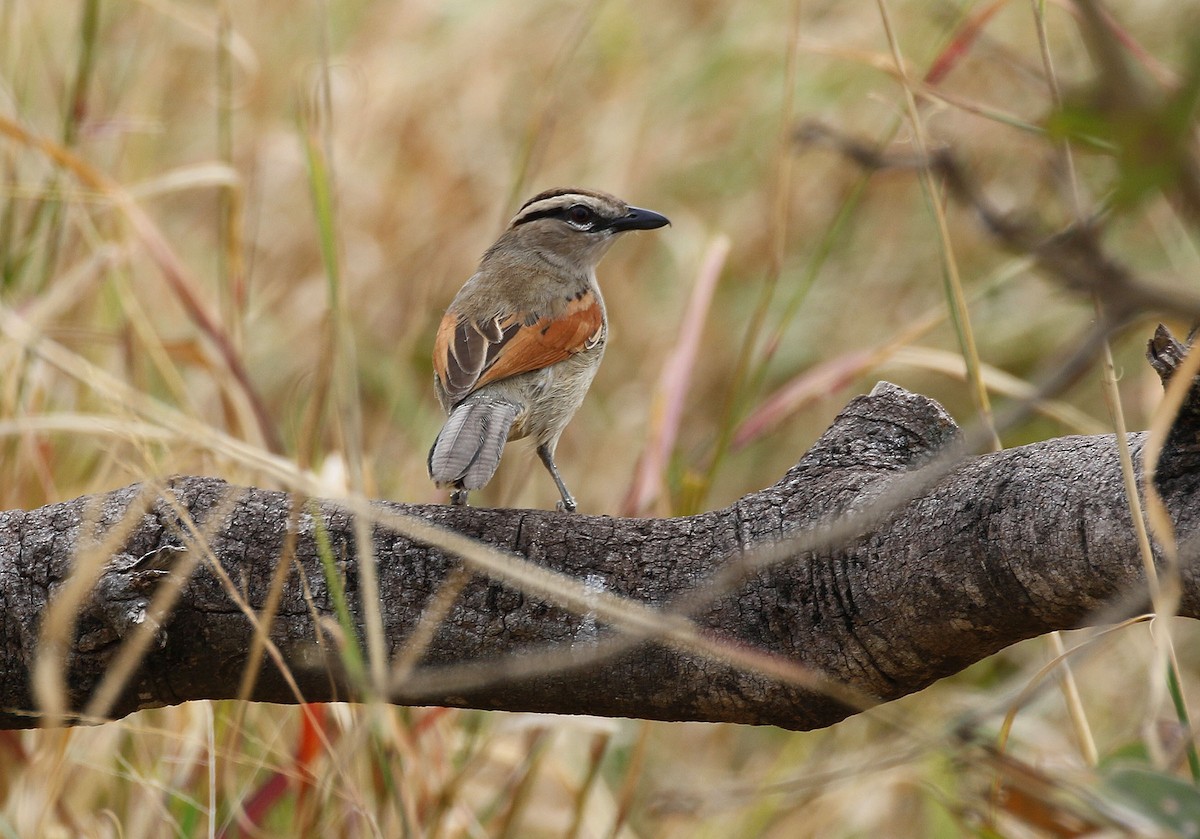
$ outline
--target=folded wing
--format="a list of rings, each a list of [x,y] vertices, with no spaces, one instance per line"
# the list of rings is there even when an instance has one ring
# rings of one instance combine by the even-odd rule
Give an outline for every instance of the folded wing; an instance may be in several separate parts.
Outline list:
[[[549,366],[596,345],[603,333],[603,309],[591,290],[570,301],[558,318],[535,318],[526,313],[514,313],[479,322],[462,318],[452,308],[443,318],[436,337],[434,351],[434,367],[452,406],[486,384]]]

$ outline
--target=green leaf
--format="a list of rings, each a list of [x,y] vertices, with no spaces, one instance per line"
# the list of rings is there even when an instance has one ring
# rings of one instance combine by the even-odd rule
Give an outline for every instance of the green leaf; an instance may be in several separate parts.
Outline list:
[[[1145,816],[1157,825],[1186,837],[1200,837],[1200,790],[1191,784],[1174,776],[1145,767],[1125,765],[1115,769],[1104,779],[1103,786],[1118,802]]]

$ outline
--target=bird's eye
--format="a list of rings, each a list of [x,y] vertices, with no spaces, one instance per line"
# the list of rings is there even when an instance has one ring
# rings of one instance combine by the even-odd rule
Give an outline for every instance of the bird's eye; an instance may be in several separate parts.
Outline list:
[[[585,225],[593,221],[594,217],[592,210],[585,206],[580,204],[576,204],[567,209],[565,215],[567,220],[576,225],[581,226]]]

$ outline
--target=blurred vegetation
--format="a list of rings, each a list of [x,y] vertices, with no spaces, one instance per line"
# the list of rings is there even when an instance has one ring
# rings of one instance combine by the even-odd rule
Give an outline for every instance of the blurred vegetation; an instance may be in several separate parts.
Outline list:
[[[833,151],[796,148],[794,126],[813,117],[890,151],[951,146],[995,205],[1053,230],[1103,212],[1105,246],[1141,276],[1194,289],[1200,276],[1200,241],[1185,184],[1195,160],[1200,8],[1189,3],[1113,2],[1099,50],[1071,2],[886,3],[567,0],[370,2],[9,0],[0,4],[0,322],[3,509],[28,508],[169,473],[210,474],[261,486],[288,485],[219,439],[243,440],[316,471],[334,495],[360,485],[371,496],[418,502],[440,500],[425,474],[425,453],[442,420],[431,390],[430,345],[441,311],[520,201],[546,186],[599,187],[672,217],[670,230],[624,241],[601,266],[613,337],[591,395],[563,438],[558,461],[585,512],[667,515],[717,507],[778,479],[852,395],[884,377],[939,399],[966,424],[1061,364],[1095,316],[1094,301],[1032,271],[1027,257],[1000,249],[971,214],[916,171],[865,172]],[[1020,710],[998,756],[1004,711],[1054,653],[1042,640],[1020,645],[895,706],[909,724],[900,730],[866,714],[819,733],[356,706],[303,709],[193,703],[86,730],[0,733],[0,836],[1018,836],[1178,830],[1196,801],[1182,746],[1200,665],[1196,628],[1175,621],[1176,705],[1146,626],[1071,634],[1079,704],[1102,764],[1091,767],[1059,692],[1044,690]],[[1112,428],[1098,365],[1051,408],[997,434],[1002,445]],[[1144,318],[1111,336],[1121,404],[1129,428],[1146,427],[1162,391],[1141,355],[1154,320]],[[518,445],[480,503],[550,507],[555,489]],[[707,253],[725,236],[730,245],[711,307],[687,308]],[[663,388],[659,373],[688,327],[703,330],[688,379]],[[21,322],[75,360],[65,365],[19,337]],[[998,795],[1008,758],[1027,768],[1026,784]],[[663,434],[664,406],[681,408],[682,423]],[[895,67],[898,54],[916,99],[909,105]],[[966,714],[979,721],[967,742],[954,734]],[[632,489],[645,474],[653,491],[634,504]],[[1113,82],[1113,54],[1136,84]],[[189,422],[228,436],[198,437]],[[147,415],[142,396],[168,411]]]

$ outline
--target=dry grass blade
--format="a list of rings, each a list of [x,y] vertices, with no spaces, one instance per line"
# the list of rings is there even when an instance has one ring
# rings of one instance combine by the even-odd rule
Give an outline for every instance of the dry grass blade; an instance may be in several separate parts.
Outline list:
[[[84,605],[110,560],[127,541],[129,535],[155,500],[156,487],[148,484],[142,488],[121,521],[93,542],[78,545],[71,572],[64,583],[48,602],[44,620],[40,629],[33,681],[36,698],[49,728],[61,725],[68,706],[68,691],[65,683],[67,656],[73,645],[76,623]],[[87,533],[97,528],[94,505],[80,530]]]
[[[924,83],[933,87],[938,86],[953,69],[962,61],[992,18],[1007,4],[1008,0],[992,0],[965,18],[950,42],[930,65],[923,78]]]
[[[0,116],[0,133],[19,143],[39,151],[56,165],[71,173],[86,187],[104,195],[119,209],[131,225],[146,252],[158,267],[164,280],[197,326],[212,342],[251,407],[259,430],[268,448],[275,453],[282,452],[282,444],[260,396],[253,386],[243,360],[229,339],[223,327],[202,301],[197,291],[197,284],[160,230],[125,189],[67,149],[45,138],[34,135],[15,122]]]
[[[472,575],[462,567],[451,572],[431,598],[421,617],[420,621],[393,662],[388,693],[393,694],[402,691],[453,605]]]
[[[1104,424],[1062,400],[1039,398],[1035,385],[987,364],[982,364],[980,374],[989,392],[1003,396],[1028,401],[1036,412],[1058,422],[1072,433],[1087,434],[1102,434],[1109,430]],[[884,366],[906,366],[943,373],[965,380],[967,373],[966,365],[960,354],[923,347],[906,346],[898,349],[888,358],[881,360]]]
[[[1191,351],[1185,356],[1167,384],[1163,400],[1152,417],[1149,435],[1143,451],[1141,488],[1145,499],[1146,521],[1154,535],[1164,560],[1164,568],[1160,575],[1144,524],[1139,529],[1139,542],[1142,546],[1141,555],[1155,615],[1162,618],[1161,629],[1155,634],[1158,650],[1153,707],[1159,707],[1165,701],[1177,658],[1169,620],[1177,613],[1182,593],[1183,568],[1174,524],[1156,484],[1156,474],[1160,458],[1172,426],[1200,370],[1200,352]],[[1130,461],[1127,480],[1127,492],[1133,510],[1139,513],[1137,486]],[[1152,718],[1148,715],[1146,723],[1147,740],[1153,750],[1160,741],[1154,735]],[[1160,765],[1164,762],[1160,752],[1158,756]]]
[[[957,258],[952,243],[945,213],[940,198],[940,192],[928,167],[921,170],[922,183],[936,222],[942,257],[942,266],[951,318],[956,330],[961,352],[967,369],[967,381],[982,423],[990,432],[992,450],[1000,450],[1002,446],[992,413],[990,401],[980,370],[981,364]],[[921,157],[928,158],[928,144],[923,123],[905,68],[899,44],[895,36],[886,0],[877,0],[880,16],[900,77],[916,149]]]
[[[239,500],[241,493],[231,492],[218,505],[205,529],[196,534],[178,534],[181,540],[179,550],[167,549],[180,555],[170,565],[170,573],[156,589],[143,619],[130,635],[122,639],[121,646],[82,712],[85,719],[104,719],[163,627],[171,610],[197,566],[207,559],[205,546],[209,532],[215,530]],[[165,497],[170,501],[169,488],[149,481],[144,488],[145,495],[152,497]],[[141,518],[127,514],[126,518]]]
[[[305,484],[311,488],[320,486],[314,475],[299,471],[293,463],[245,442],[229,436],[180,412],[123,382],[42,335],[14,311],[0,304],[0,331],[16,344],[27,349],[116,404],[120,404],[162,427],[176,429],[196,443],[270,477],[290,485],[294,483]]]
[[[731,246],[728,236],[719,236],[710,244],[702,261],[675,345],[663,364],[652,405],[648,438],[637,468],[633,483],[623,505],[623,514],[635,516],[645,513],[665,491],[665,476],[683,415],[696,358],[702,347],[701,341],[712,299]]]

